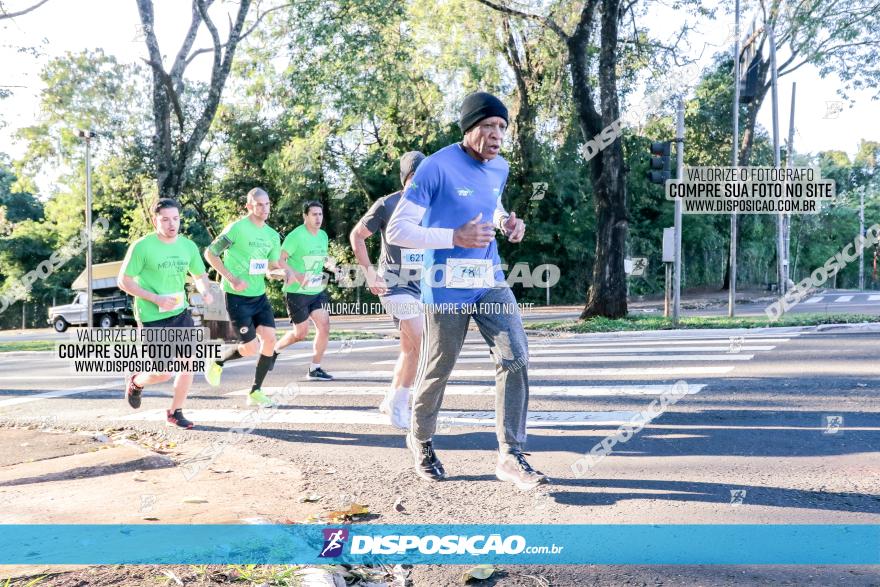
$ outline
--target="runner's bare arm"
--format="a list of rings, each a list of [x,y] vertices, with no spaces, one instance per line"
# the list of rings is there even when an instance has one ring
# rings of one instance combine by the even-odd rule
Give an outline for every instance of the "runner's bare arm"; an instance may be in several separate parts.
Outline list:
[[[505,209],[502,202],[501,196],[498,196],[495,209],[493,213],[493,224],[497,229],[503,230],[503,224],[508,219],[509,213]]]
[[[378,276],[372,264],[364,241],[373,234],[362,222],[358,222],[355,227],[351,232],[349,236],[353,251],[360,267],[365,272],[367,284],[371,291],[376,295],[384,295],[387,291],[387,285],[382,278]]]
[[[279,261],[271,262],[269,264],[271,269],[281,269],[284,273],[284,285],[287,286],[295,282],[304,285],[306,277],[304,273],[298,272],[291,267],[288,262],[289,256],[288,252],[282,249],[280,253]]]
[[[515,213],[509,213],[505,210],[500,195],[496,202],[496,207],[493,216],[493,225],[497,228],[501,230],[503,235],[507,236],[510,242],[517,243],[521,241],[524,235],[526,225],[522,220],[517,218]]]
[[[228,280],[236,291],[242,291],[247,288],[247,284],[242,280],[235,277],[225,266],[221,258],[209,247],[204,254],[205,259],[211,267],[215,269],[217,273]]]
[[[210,291],[210,282],[206,273],[197,276],[193,276],[194,281],[197,291],[201,294],[202,298],[206,304],[211,304],[213,301],[213,296]]]
[[[139,286],[133,276],[124,275],[121,271],[116,281],[119,289],[135,297],[140,298],[157,305],[161,311],[168,311],[176,305],[177,301],[174,296],[163,296],[149,291]]]

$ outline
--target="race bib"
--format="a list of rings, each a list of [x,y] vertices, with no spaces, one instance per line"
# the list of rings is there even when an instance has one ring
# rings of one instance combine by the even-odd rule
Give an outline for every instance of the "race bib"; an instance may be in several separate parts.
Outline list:
[[[184,308],[186,305],[186,296],[185,292],[177,292],[170,294],[166,294],[175,297],[175,306],[169,311],[175,311]]]
[[[401,267],[405,269],[419,269],[423,267],[424,259],[424,249],[401,249]]]
[[[307,289],[314,289],[323,286],[323,274],[309,274],[305,283],[304,288]]]
[[[267,273],[268,269],[268,259],[250,259],[249,274],[252,275],[263,275]]]
[[[164,310],[167,312],[174,312],[175,310],[179,310],[186,307],[186,292],[178,291],[168,294],[163,294],[161,295],[174,298],[174,307],[169,310]]]
[[[494,286],[494,274],[492,261],[487,259],[455,259],[451,258],[446,260],[446,287],[450,288],[471,289],[490,288]]]

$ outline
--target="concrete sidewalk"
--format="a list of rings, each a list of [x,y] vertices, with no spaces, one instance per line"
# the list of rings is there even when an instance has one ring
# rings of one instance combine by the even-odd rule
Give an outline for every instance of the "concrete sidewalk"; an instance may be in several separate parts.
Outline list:
[[[212,443],[202,435],[175,430],[146,434],[133,431],[73,432],[33,427],[25,428],[0,427],[0,524],[225,524],[296,523],[322,518],[328,506],[307,499],[311,488],[295,463],[245,449],[251,439],[246,435],[236,435],[237,440],[215,435]],[[0,566],[0,579],[64,572],[84,567]]]

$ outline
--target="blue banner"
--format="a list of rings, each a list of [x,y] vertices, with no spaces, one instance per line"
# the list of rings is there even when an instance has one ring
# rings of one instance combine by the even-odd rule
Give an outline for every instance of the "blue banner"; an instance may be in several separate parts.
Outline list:
[[[0,564],[396,564],[464,564],[481,563],[504,564],[772,564],[781,565],[825,564],[880,565],[880,525],[417,525],[136,525],[0,525]]]

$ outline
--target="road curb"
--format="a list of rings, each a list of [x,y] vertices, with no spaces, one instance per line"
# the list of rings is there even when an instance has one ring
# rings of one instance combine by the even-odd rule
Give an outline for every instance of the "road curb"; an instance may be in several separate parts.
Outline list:
[[[547,338],[616,338],[628,336],[663,335],[670,335],[674,337],[684,337],[693,334],[705,333],[713,335],[737,336],[751,334],[755,334],[834,333],[843,332],[880,333],[880,323],[864,322],[858,323],[824,324],[808,326],[794,326],[774,327],[713,329],[709,328],[689,329],[641,330],[614,331],[590,333],[579,333],[564,331],[550,331],[525,328],[527,334],[538,336],[551,335]]]

